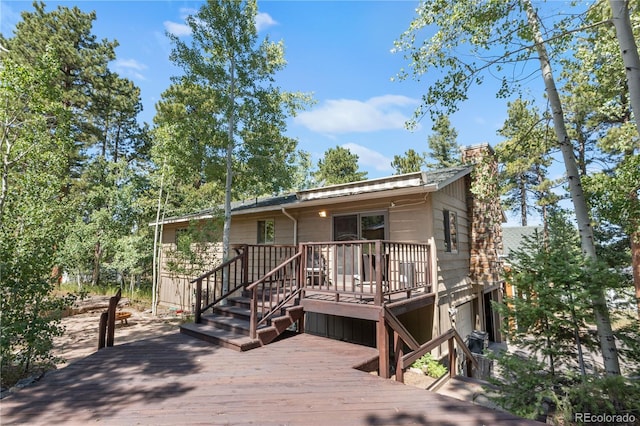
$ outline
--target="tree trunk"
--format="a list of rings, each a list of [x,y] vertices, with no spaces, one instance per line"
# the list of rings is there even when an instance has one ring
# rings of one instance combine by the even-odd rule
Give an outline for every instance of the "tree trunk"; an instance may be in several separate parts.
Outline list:
[[[640,232],[637,232],[630,235],[631,241],[632,269],[634,285],[635,285],[635,293],[638,315],[639,320],[640,318]]]
[[[583,252],[591,261],[596,261],[597,257],[591,223],[574,152],[566,128],[562,106],[556,87],[545,44],[540,31],[537,14],[529,0],[523,0],[523,4],[527,14],[528,20],[534,39],[547,94],[552,111],[555,133],[562,153],[572,200],[574,207]],[[603,289],[599,290],[593,297],[592,303],[594,310],[596,325],[602,353],[604,367],[607,375],[620,375],[619,360]]]
[[[92,285],[95,286],[99,285],[100,277],[100,269],[101,263],[102,247],[100,241],[97,241],[94,247],[94,263],[92,275]]]
[[[528,223],[527,212],[527,193],[525,180],[524,175],[520,181],[520,202],[521,220],[521,224],[524,228]]]
[[[12,144],[9,140],[8,136],[2,135],[0,141],[0,148],[2,151],[2,172],[0,190],[0,228],[2,227],[3,221],[3,214],[4,210],[5,202],[7,198],[9,187],[9,178],[8,178],[10,166],[10,156]],[[3,122],[3,128],[6,126]]]
[[[629,15],[628,2],[621,0],[609,0],[609,4],[612,11],[612,19],[615,29],[625,69],[629,91],[630,102],[634,115],[638,133],[640,136],[640,56],[636,42],[633,33]],[[638,314],[640,319],[640,232],[635,231],[630,235],[631,241],[632,268]],[[630,196],[635,197],[635,193]],[[637,224],[631,224],[636,226],[637,230]]]
[[[157,316],[157,297],[159,277],[158,269],[159,267],[159,238],[160,216],[162,208],[162,201],[164,186],[164,168],[165,164],[163,162],[162,171],[158,199],[156,214],[156,218],[154,230],[153,255],[152,264],[152,316]]]
[[[633,32],[629,14],[628,1],[622,0],[609,0],[609,4],[612,12],[612,19],[619,45],[625,69],[629,91],[631,107],[634,113],[637,131],[640,136],[640,56]]]
[[[230,101],[230,105],[228,115],[228,137],[226,157],[226,172],[225,195],[224,221],[223,232],[223,262],[229,261],[230,245],[231,211],[231,193],[233,178],[233,160],[234,140],[235,88],[235,60],[231,56],[230,65]],[[223,277],[223,294],[227,292],[229,288],[229,277]]]

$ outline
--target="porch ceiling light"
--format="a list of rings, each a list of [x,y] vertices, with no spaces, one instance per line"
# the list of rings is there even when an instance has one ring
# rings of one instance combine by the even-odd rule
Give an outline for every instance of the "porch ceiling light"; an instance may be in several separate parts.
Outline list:
[[[327,213],[326,210],[322,210],[318,212],[318,215],[323,218],[326,218],[327,217]]]

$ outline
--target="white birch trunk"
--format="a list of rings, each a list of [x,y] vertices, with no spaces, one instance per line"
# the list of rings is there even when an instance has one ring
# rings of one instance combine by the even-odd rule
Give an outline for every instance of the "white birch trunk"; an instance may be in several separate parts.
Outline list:
[[[539,27],[537,14],[529,0],[522,0],[527,14],[529,25],[532,31],[548,98],[551,106],[555,132],[563,157],[571,196],[574,207],[583,252],[590,259],[595,261],[597,258],[590,218],[573,149],[566,128],[562,106],[558,92],[556,88],[551,66],[546,49]],[[607,375],[620,375],[619,358],[603,291],[601,290],[593,297],[592,304],[594,309],[597,331],[600,342],[604,367]]]
[[[230,59],[230,88],[229,86],[230,97],[229,102],[231,103],[228,118],[228,139],[226,157],[226,172],[225,195],[224,219],[223,234],[223,262],[229,261],[230,245],[231,211],[231,194],[233,179],[233,161],[234,139],[234,128],[235,124],[234,120],[235,108],[235,60],[232,55]],[[223,275],[223,294],[227,292],[229,288],[229,277]]]
[[[156,218],[154,230],[153,256],[152,267],[152,316],[157,316],[157,297],[159,274],[159,252],[158,248],[159,238],[159,224],[162,207],[162,199],[164,187],[164,163],[163,166],[163,171],[161,177],[156,215]]]
[[[616,32],[616,37],[618,40],[626,74],[631,106],[634,116],[638,133],[640,136],[640,56],[636,42],[633,33],[629,14],[628,1],[622,0],[609,0],[609,4],[612,11],[612,19]]]
[[[628,2],[623,0],[609,0],[609,4],[612,11],[612,21],[616,31],[616,37],[618,41],[625,69],[631,106],[636,124],[637,131],[640,137],[640,56],[636,42],[633,33],[628,6]],[[630,235],[631,241],[633,278],[635,287],[636,301],[639,319],[640,317],[640,232],[635,232]],[[630,196],[634,197],[635,193]]]

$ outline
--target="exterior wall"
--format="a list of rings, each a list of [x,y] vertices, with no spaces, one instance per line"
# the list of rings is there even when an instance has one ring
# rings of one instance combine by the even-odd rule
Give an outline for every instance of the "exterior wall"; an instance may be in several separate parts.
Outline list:
[[[190,281],[202,273],[211,269],[222,260],[221,246],[213,244],[204,245],[199,249],[203,265],[184,264],[180,267],[177,261],[176,250],[177,250],[176,237],[178,230],[187,228],[189,224],[168,224],[163,227],[160,260],[161,267],[160,280],[158,291],[159,305],[191,312],[195,303],[194,288]]]
[[[257,237],[258,233],[257,226],[257,221],[274,219],[274,244],[283,245],[294,244],[293,240],[294,228],[293,221],[287,217],[280,211],[268,212],[256,214],[239,216],[232,216],[230,238],[231,244],[257,244]]]
[[[430,203],[429,198],[425,199],[425,195],[414,195],[401,198],[387,197],[374,200],[329,204],[326,206],[301,209],[288,212],[298,220],[298,242],[319,242],[332,240],[332,217],[337,215],[376,212],[383,212],[387,214],[388,239],[394,241],[425,243],[429,242],[431,234]],[[327,217],[323,218],[317,214],[322,210],[327,211]]]
[[[433,279],[436,295],[436,306],[405,315],[400,320],[422,343],[450,328],[449,308],[454,308],[474,300],[475,295],[469,278],[470,236],[467,202],[468,181],[460,179],[437,192],[339,203],[328,203],[324,206],[286,209],[288,216],[279,210],[232,217],[231,244],[257,244],[257,221],[273,219],[275,226],[275,244],[283,245],[304,242],[323,242],[332,240],[332,217],[336,215],[375,212],[384,212],[387,216],[388,240],[431,244],[434,264]],[[188,282],[199,274],[181,276],[167,271],[166,264],[171,250],[175,250],[176,229],[187,225],[165,225],[163,237],[163,268],[160,298],[162,304],[190,310],[193,302],[193,290]],[[329,319],[317,316],[307,321],[307,329],[317,334],[352,340],[356,338],[366,343],[370,337],[371,324],[356,324],[337,318]],[[458,253],[445,253],[445,235],[443,217],[443,210],[457,212]],[[212,247],[211,265],[204,270],[211,270],[221,258],[220,244]],[[458,323],[475,324],[476,318],[458,318]],[[474,315],[478,312],[475,306],[473,309],[461,309],[462,315]],[[327,212],[327,217],[320,217],[318,213],[321,209]],[[295,227],[297,221],[297,233]]]
[[[470,249],[470,224],[468,215],[467,202],[468,184],[467,179],[459,179],[433,195],[433,234],[436,258],[437,271],[436,312],[435,316],[434,335],[441,335],[454,325],[464,340],[468,332],[458,328],[457,324],[475,324],[474,310],[466,309],[460,309],[456,315],[456,321],[452,323],[450,313],[467,303],[476,303],[477,297],[474,293],[472,282],[469,276]],[[445,233],[444,210],[457,213],[457,252],[449,252],[445,251]],[[440,356],[448,351],[446,345],[442,345],[438,351]]]

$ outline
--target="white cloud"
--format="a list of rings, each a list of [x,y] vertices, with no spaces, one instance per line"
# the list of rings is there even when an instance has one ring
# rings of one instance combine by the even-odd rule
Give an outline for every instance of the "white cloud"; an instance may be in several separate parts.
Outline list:
[[[370,132],[394,129],[403,129],[406,121],[410,118],[410,110],[418,104],[418,100],[404,96],[394,95],[383,95],[385,96],[374,97],[366,101],[352,100],[348,99],[328,100],[321,106],[313,110],[301,113],[293,120],[315,132],[327,134],[334,134],[354,132]]]
[[[353,143],[349,143],[342,145],[342,147],[349,150],[352,154],[358,155],[358,161],[361,166],[374,168],[376,171],[385,172],[392,171],[393,169],[390,164],[392,160],[379,153],[361,145]]]
[[[192,8],[183,7],[179,9],[181,19],[187,20],[186,19],[187,17],[192,15],[196,15],[198,13],[198,9]]]
[[[146,79],[142,72],[147,69],[146,65],[141,63],[134,59],[117,59],[114,63],[114,70],[120,74],[142,80]]]
[[[163,24],[167,32],[174,35],[178,37],[187,36],[192,33],[191,27],[185,24],[182,24],[170,21],[164,21]]]
[[[259,32],[265,29],[278,24],[277,20],[276,22],[268,13],[266,13],[261,12],[257,14],[256,19],[256,27],[258,32]]]

